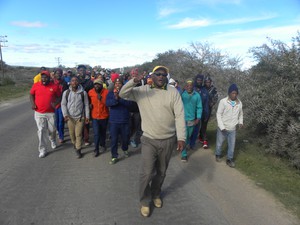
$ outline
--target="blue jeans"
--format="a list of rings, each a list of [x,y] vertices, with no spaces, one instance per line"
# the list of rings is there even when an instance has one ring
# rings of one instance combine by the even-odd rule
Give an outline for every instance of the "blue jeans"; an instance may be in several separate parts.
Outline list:
[[[109,126],[110,133],[111,139],[111,150],[112,158],[118,158],[118,137],[120,134],[121,138],[122,150],[125,151],[129,150],[128,149],[129,135],[129,123],[110,123]]]
[[[105,147],[106,135],[107,126],[108,122],[108,119],[92,119],[93,133],[94,131],[94,137],[95,151],[99,151],[99,145],[103,147]]]
[[[218,127],[217,132],[216,148],[215,155],[216,155],[220,156],[221,154],[222,149],[222,145],[225,139],[227,138],[228,149],[227,152],[227,159],[233,159],[234,153],[235,144],[236,138],[236,130],[228,131],[229,130],[223,131],[221,131]]]
[[[58,132],[59,138],[59,139],[64,140],[64,125],[65,123],[61,108],[60,106],[59,108],[55,109],[55,125]]]

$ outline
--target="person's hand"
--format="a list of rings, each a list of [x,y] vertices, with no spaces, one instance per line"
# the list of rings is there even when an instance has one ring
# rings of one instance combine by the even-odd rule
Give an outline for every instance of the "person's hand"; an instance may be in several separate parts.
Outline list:
[[[64,118],[64,121],[68,121],[69,119],[68,115],[67,117],[66,115]]]
[[[178,140],[177,145],[177,150],[181,152],[184,148],[185,144],[185,141],[182,141]]]
[[[224,129],[220,131],[225,132],[228,130]]]
[[[243,124],[238,124],[239,129],[242,129],[243,128]]]
[[[51,107],[55,109],[56,105],[54,102],[49,103],[51,104]]]
[[[199,123],[199,119],[195,119],[194,121],[194,125],[197,125]]]
[[[85,124],[89,124],[89,118],[85,118]]]
[[[32,104],[32,110],[35,110],[37,108],[36,104]]]
[[[143,75],[137,75],[139,76],[132,78],[134,79],[134,83],[136,83],[136,84],[140,82],[144,77]]]

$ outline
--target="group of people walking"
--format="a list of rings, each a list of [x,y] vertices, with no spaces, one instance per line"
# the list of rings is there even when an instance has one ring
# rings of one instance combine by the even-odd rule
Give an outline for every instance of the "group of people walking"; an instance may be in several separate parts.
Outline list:
[[[64,143],[64,124],[67,122],[71,140],[78,158],[82,157],[82,145],[89,145],[89,125],[92,124],[94,136],[94,156],[96,157],[106,150],[106,133],[109,129],[111,156],[110,164],[115,164],[119,159],[118,149],[119,137],[121,141],[121,148],[125,156],[129,156],[128,147],[130,143],[134,148],[141,142],[141,166],[139,188],[139,193],[141,206],[140,213],[146,217],[150,215],[150,205],[151,201],[157,209],[162,207],[163,203],[160,195],[162,186],[173,150],[177,149],[180,153],[182,162],[188,162],[188,149],[194,149],[197,138],[203,144],[203,148],[208,148],[208,142],[206,133],[207,125],[213,106],[218,102],[218,95],[210,77],[205,77],[200,74],[193,79],[187,79],[181,89],[169,77],[169,69],[164,66],[156,66],[149,75],[139,74],[137,69],[133,69],[130,74],[130,78],[126,81],[118,74],[112,71],[109,81],[100,76],[92,80],[86,73],[85,65],[78,65],[77,70],[78,75],[72,76],[67,83],[63,77],[63,71],[59,69],[54,70],[54,75],[51,79],[50,73],[43,68],[40,74],[40,80],[34,83],[30,91],[30,98],[38,130],[39,146],[39,157],[44,158],[47,154],[47,139],[49,138],[52,149],[56,148],[56,129],[58,133],[59,143]],[[221,149],[224,138],[228,140],[228,145],[227,165],[234,167],[233,156],[235,137],[235,126],[243,124],[242,103],[237,97],[238,93],[238,87],[234,84],[229,87],[228,96],[220,101],[217,113],[218,128],[217,135],[216,161],[221,161]]]

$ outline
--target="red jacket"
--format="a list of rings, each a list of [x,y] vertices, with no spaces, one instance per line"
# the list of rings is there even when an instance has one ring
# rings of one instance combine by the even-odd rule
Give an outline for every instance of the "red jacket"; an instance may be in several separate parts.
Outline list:
[[[108,92],[108,90],[104,88],[102,89],[100,93],[101,97],[101,100],[99,100],[98,95],[95,90],[94,88],[88,92],[89,100],[90,98],[90,103],[92,106],[91,111],[91,115],[92,119],[107,119],[109,116],[109,110],[107,106],[106,105],[106,99]]]

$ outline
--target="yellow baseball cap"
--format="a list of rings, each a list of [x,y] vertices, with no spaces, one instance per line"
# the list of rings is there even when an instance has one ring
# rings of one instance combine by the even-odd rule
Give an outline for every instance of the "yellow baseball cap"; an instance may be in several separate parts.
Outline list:
[[[169,73],[169,69],[167,67],[163,66],[158,66],[154,67],[154,68],[152,72],[154,72],[159,69],[162,69],[166,71],[168,75]]]

